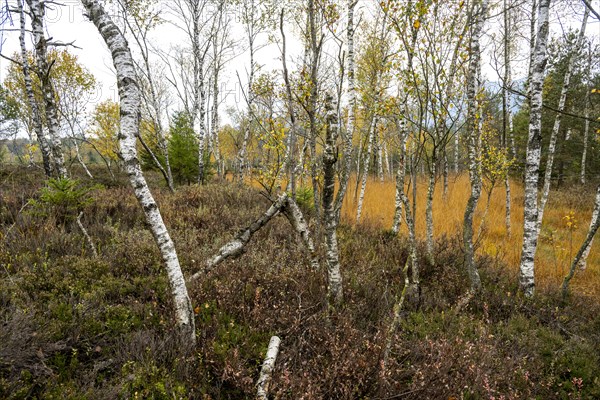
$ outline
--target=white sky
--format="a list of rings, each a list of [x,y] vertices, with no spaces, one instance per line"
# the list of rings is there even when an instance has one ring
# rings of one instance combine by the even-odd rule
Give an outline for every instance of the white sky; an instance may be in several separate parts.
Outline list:
[[[83,10],[79,0],[61,0],[62,6],[54,6],[47,11],[47,34],[55,41],[72,42],[81,49],[73,48],[70,51],[78,55],[81,63],[94,74],[99,84],[98,91],[90,99],[90,106],[108,98],[118,101],[115,77],[110,56],[105,44],[94,26],[83,15]],[[221,77],[221,90],[226,98],[221,113],[222,122],[230,122],[224,111],[227,105],[245,109],[245,101],[239,89],[236,71],[245,83],[249,61],[249,55],[241,50],[237,49],[237,56],[230,61]],[[552,35],[561,34],[563,28],[570,27],[578,30],[584,6],[579,2],[571,0],[553,0]],[[174,44],[182,44],[185,39],[179,29],[167,23],[158,27],[154,33],[153,43],[165,49]],[[263,72],[281,68],[280,51],[277,45],[271,44],[257,52],[257,62],[264,65]],[[293,60],[300,56],[302,49],[298,39],[290,31],[287,35],[288,47],[288,68],[294,68]],[[18,50],[18,32],[6,32],[3,37],[2,54],[11,55]],[[587,36],[600,37],[600,22],[590,15],[587,31]],[[495,81],[499,80],[490,64],[491,56],[487,55],[488,64],[484,64],[483,73],[487,80]],[[515,79],[522,77],[528,62],[524,59],[513,66]],[[232,31],[237,43],[246,43],[245,37],[238,22]],[[369,18],[368,6],[373,6],[377,0],[363,0],[358,9],[364,11],[364,18]],[[0,78],[4,78],[9,61],[0,58]],[[574,10],[579,16],[562,17],[559,21],[557,11],[564,14],[565,10]],[[487,31],[488,36],[494,33],[497,22],[490,21],[491,26]],[[592,0],[595,9],[600,11],[600,0]],[[168,18],[168,0],[164,0],[165,16]],[[18,17],[14,22],[14,27],[19,28]],[[278,41],[280,37],[278,30],[275,35]],[[484,46],[489,53],[491,46]],[[27,47],[32,48],[30,39]],[[261,40],[267,41],[266,34]],[[9,0],[13,5],[16,0]],[[525,7],[530,7],[527,0]],[[288,22],[287,29],[291,28]]]

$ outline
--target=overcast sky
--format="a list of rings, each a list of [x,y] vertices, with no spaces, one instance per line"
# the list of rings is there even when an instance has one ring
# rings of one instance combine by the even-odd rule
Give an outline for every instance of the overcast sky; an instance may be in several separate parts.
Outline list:
[[[47,34],[55,41],[72,42],[79,47],[69,50],[79,56],[80,62],[94,74],[99,84],[98,90],[89,101],[91,105],[108,98],[118,101],[114,71],[110,55],[105,44],[94,26],[83,16],[82,7],[79,0],[60,0],[61,6],[51,6],[47,12]],[[237,48],[236,57],[231,60],[222,76],[222,91],[225,98],[223,110],[228,106],[237,107],[242,110],[246,105],[239,89],[237,72],[245,84],[249,60],[247,52]],[[557,35],[569,27],[578,30],[583,10],[580,2],[571,0],[555,0],[552,27],[553,34]],[[158,27],[153,34],[153,44],[167,50],[172,44],[182,44],[185,39],[180,30],[168,22]],[[260,50],[257,56],[257,62],[264,65],[265,71],[281,68],[280,51],[276,44],[270,44]],[[488,43],[485,47],[488,54],[484,59],[483,75],[488,81],[498,81],[497,75],[491,65],[489,38],[495,31],[495,22],[491,21],[492,26],[487,31]],[[3,35],[2,53],[8,55],[18,51],[18,32],[8,32]],[[293,66],[292,60],[300,56],[302,50],[298,39],[291,33],[288,35],[288,63]],[[597,39],[600,35],[600,23],[591,15],[586,34]],[[522,56],[513,66],[515,80],[523,76],[527,65],[526,57]],[[376,0],[362,0],[358,10],[367,20]],[[239,23],[235,23],[233,32],[236,42],[244,44],[245,39]],[[0,75],[3,79],[8,61],[0,58]],[[163,3],[165,10],[163,17],[170,19],[167,3]],[[557,10],[561,13],[568,11],[572,16],[559,18]],[[600,0],[592,0],[596,9],[600,11]],[[229,118],[222,112],[223,122],[229,122]],[[14,27],[18,28],[18,19],[14,19]],[[261,40],[266,43],[267,39],[266,34]],[[32,48],[30,39],[27,47]],[[17,0],[8,0],[13,4]],[[279,32],[275,36],[279,41]]]

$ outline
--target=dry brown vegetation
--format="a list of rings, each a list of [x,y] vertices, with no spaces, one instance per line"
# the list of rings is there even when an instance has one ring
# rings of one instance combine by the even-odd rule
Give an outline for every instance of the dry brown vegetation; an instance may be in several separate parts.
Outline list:
[[[558,287],[566,274],[572,260],[586,236],[588,230],[593,208],[594,191],[592,187],[575,186],[551,192],[544,220],[536,261],[536,278],[541,287]],[[513,180],[511,184],[512,198],[512,235],[508,237],[505,225],[505,190],[503,185],[494,189],[479,247],[479,252],[495,259],[509,267],[507,272],[517,277],[523,236],[523,188],[520,182]],[[470,192],[468,176],[464,174],[457,177],[450,177],[449,191],[444,197],[442,181],[438,182],[433,205],[435,232],[438,237],[445,235],[453,236],[461,232],[465,206]],[[391,180],[382,181],[372,177],[368,182],[363,211],[364,219],[369,223],[387,230],[391,227],[394,211],[395,182]],[[573,290],[600,299],[600,241],[595,241],[588,260],[588,268],[584,271],[578,271],[573,281]],[[427,181],[423,179],[418,182],[417,212],[416,219],[418,233],[423,241],[425,236],[425,197],[427,190]],[[356,203],[352,190],[346,198],[343,213],[346,224],[353,224],[356,216]],[[483,215],[487,201],[487,195],[483,194],[478,207],[475,222],[475,233],[479,231],[479,225]],[[575,216],[576,228],[570,229],[567,225],[565,217],[571,213]],[[406,225],[400,232],[406,235]],[[354,188],[355,180],[349,187]]]
[[[254,236],[244,256],[225,262],[189,288],[195,309],[198,342],[191,356],[182,354],[173,336],[172,309],[161,259],[129,187],[106,181],[107,187],[93,192],[94,203],[86,206],[83,222],[98,247],[99,257],[93,259],[80,232],[69,221],[61,223],[53,216],[42,217],[21,208],[44,185],[42,175],[23,169],[10,169],[0,172],[0,223],[2,235],[0,250],[0,399],[93,399],[244,399],[253,397],[260,364],[271,335],[276,334],[283,338],[270,395],[277,399],[431,399],[460,398],[476,399],[573,398],[591,399],[600,397],[600,310],[594,300],[576,293],[565,306],[556,292],[542,289],[534,301],[520,297],[515,281],[500,259],[482,255],[478,261],[484,284],[483,293],[458,313],[454,308],[468,288],[460,242],[453,233],[436,241],[437,268],[428,267],[422,258],[422,303],[408,302],[395,338],[387,375],[380,376],[380,359],[394,300],[403,285],[400,271],[408,254],[403,235],[394,238],[376,222],[339,228],[341,262],[345,281],[345,306],[336,313],[327,314],[324,272],[314,273],[303,249],[284,218],[277,218]],[[155,187],[156,196],[176,245],[187,277],[240,229],[261,214],[269,204],[255,189],[224,183],[183,187],[173,195]],[[374,215],[373,190],[367,202],[367,215]]]

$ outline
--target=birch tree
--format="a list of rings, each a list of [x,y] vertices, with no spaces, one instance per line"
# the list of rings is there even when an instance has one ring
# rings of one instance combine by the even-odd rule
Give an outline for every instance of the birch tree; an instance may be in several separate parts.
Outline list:
[[[564,113],[568,93],[570,88],[570,83],[575,63],[575,56],[581,48],[585,35],[585,31],[589,14],[589,10],[586,6],[579,34],[569,53],[566,70],[561,91],[554,123],[547,153],[547,159],[545,171],[543,187],[538,211],[537,222],[537,235],[539,235],[541,229],[545,208],[549,197],[556,146],[561,125],[563,111]]]
[[[17,1],[17,11],[19,15],[20,27],[19,41],[21,53],[21,68],[24,76],[25,90],[33,124],[33,128],[35,132],[41,150],[44,169],[47,177],[51,177],[53,169],[52,163],[51,138],[45,133],[42,122],[41,112],[36,101],[34,93],[31,75],[30,73],[31,69],[29,63],[25,40],[26,26],[25,14],[22,1]]]
[[[519,280],[521,289],[526,296],[530,297],[534,295],[535,281],[534,268],[538,237],[538,192],[539,171],[541,158],[541,122],[542,100],[542,89],[547,58],[546,50],[549,31],[549,14],[550,0],[540,0],[538,14],[538,26],[533,54],[533,60],[530,70],[529,86],[530,102],[530,113],[528,138],[526,156],[524,214],[524,234],[520,266]]]
[[[473,239],[473,220],[475,212],[481,193],[482,182],[481,171],[481,155],[480,151],[481,133],[480,123],[481,109],[478,99],[481,88],[480,76],[481,62],[480,40],[487,11],[487,0],[481,0],[473,5],[471,12],[471,27],[469,48],[470,54],[467,77],[467,100],[468,104],[467,119],[467,131],[468,165],[471,191],[464,214],[463,229],[463,238],[465,249],[465,264],[471,283],[471,291],[477,291],[481,290],[481,281],[475,263],[475,259]]]
[[[59,131],[60,132],[58,111],[55,99],[55,92],[50,77],[50,72],[51,64],[49,64],[47,53],[49,43],[45,35],[45,23],[44,23],[46,3],[38,0],[26,0],[29,7],[31,21],[32,33],[35,49],[37,69],[36,72],[40,79],[42,92],[44,100],[44,107],[47,127],[49,132],[49,138],[51,142],[50,148],[58,176],[63,177],[67,177],[67,171],[65,167]]]
[[[120,150],[130,182],[136,197],[144,213],[160,251],[165,265],[175,309],[177,325],[183,337],[193,344],[195,340],[195,328],[194,315],[183,274],[179,262],[176,250],[165,225],[160,212],[143,175],[138,159],[136,147],[136,138],[139,134],[141,97],[140,88],[136,78],[135,65],[126,40],[124,36],[105,11],[102,5],[97,0],[82,0],[87,16],[94,24],[103,38],[112,55],[114,66],[117,73],[117,80],[121,105],[121,115],[119,139]]]
[[[573,277],[578,266],[581,266],[582,262],[585,264],[585,260],[587,257],[591,248],[594,237],[600,226],[600,186],[598,186],[596,193],[594,208],[589,230],[583,243],[573,261],[572,261],[568,275],[564,279],[562,287],[563,297],[566,297],[570,281]]]

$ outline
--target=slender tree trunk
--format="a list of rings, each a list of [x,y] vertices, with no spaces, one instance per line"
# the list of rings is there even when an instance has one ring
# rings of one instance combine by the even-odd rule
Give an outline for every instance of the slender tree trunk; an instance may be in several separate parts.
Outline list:
[[[549,24],[548,20],[550,0],[540,0],[538,22],[538,29],[530,80],[530,117],[526,159],[525,180],[524,223],[524,232],[519,279],[521,289],[527,297],[533,297],[535,286],[534,264],[538,238],[537,222],[538,218],[538,205],[537,201],[540,163],[541,157],[541,127],[542,93],[544,74],[547,58],[546,49],[549,30]]]
[[[503,96],[503,133],[502,144],[508,156],[509,140],[512,147],[512,158],[514,159],[516,156],[514,145],[513,128],[512,119],[510,89],[512,89],[511,58],[510,43],[511,24],[509,8],[506,0],[504,0],[504,36],[503,40],[504,48],[504,75]],[[509,174],[507,170],[505,178],[506,201],[505,202],[505,223],[507,234],[510,237],[512,233],[511,220],[511,192]]]
[[[584,129],[583,144],[583,148],[581,166],[581,173],[580,180],[583,185],[587,184],[586,183],[586,171],[587,157],[589,137],[590,119],[590,96],[591,87],[589,83],[586,85],[585,104],[585,117],[586,117]],[[590,42],[588,49],[588,57],[587,70],[588,74],[592,74],[592,48]]]
[[[45,3],[38,0],[27,0],[30,10],[31,23],[35,48],[38,73],[41,83],[42,94],[44,99],[46,120],[47,125],[51,142],[50,147],[56,170],[60,177],[67,177],[67,171],[65,167],[59,132],[58,112],[55,102],[56,97],[50,76],[50,72],[51,65],[48,64],[47,55],[47,41],[44,30]]]
[[[504,178],[505,180],[505,198],[506,196],[505,205],[505,225],[508,238],[512,236],[511,212],[511,202],[512,204],[511,193],[510,178],[507,172]]]
[[[367,149],[366,155],[364,159],[364,163],[360,195],[358,200],[356,221],[357,225],[359,223],[362,215],[362,211],[364,199],[368,177],[373,148],[377,126],[377,116],[373,116],[369,133]]]
[[[253,118],[253,109],[254,95],[253,91],[255,68],[255,59],[254,61],[255,53],[254,42],[251,37],[249,42],[250,60],[250,66],[248,86],[247,107],[248,105],[248,120],[244,129],[244,134],[240,151],[238,158],[238,178],[241,182],[246,175],[246,167],[248,164],[248,146],[251,134],[251,126]]]
[[[481,280],[475,264],[475,253],[473,239],[473,219],[481,194],[482,183],[481,178],[481,161],[479,144],[481,139],[480,120],[480,108],[477,99],[481,86],[479,79],[481,66],[481,59],[480,40],[487,11],[487,0],[480,0],[473,6],[471,39],[469,44],[470,56],[467,78],[467,99],[468,103],[467,120],[467,139],[469,170],[471,193],[464,213],[463,230],[463,239],[465,250],[465,264],[471,283],[471,291],[477,291],[481,290]],[[488,208],[489,202],[491,196],[488,196]]]
[[[400,157],[396,177],[395,207],[395,211],[393,220],[392,231],[394,234],[398,234],[401,225],[403,202],[402,196],[404,193],[405,187],[404,189],[406,170],[406,143],[408,134],[407,129],[407,121],[403,119],[399,122],[400,126],[399,132],[400,140]]]
[[[340,305],[343,301],[342,278],[340,271],[339,255],[337,237],[337,224],[334,204],[335,182],[335,165],[337,161],[337,155],[335,150],[337,126],[337,117],[336,108],[332,106],[332,97],[327,94],[326,105],[327,119],[325,147],[323,157],[324,178],[323,189],[323,213],[326,243],[326,254],[328,274],[328,297],[330,307],[335,307]]]
[[[355,72],[354,30],[354,9],[358,0],[347,0],[347,7],[348,11],[346,37],[347,37],[347,72],[348,86],[347,90],[348,100],[348,111],[346,135],[344,143],[342,173],[340,178],[338,194],[335,203],[335,213],[336,221],[339,222],[344,199],[346,195],[352,168],[353,150],[353,141],[355,130],[355,122],[356,95]]]
[[[287,105],[290,118],[290,127],[288,143],[288,152],[289,156],[287,161],[289,180],[288,187],[294,200],[296,197],[296,161],[295,157],[297,132],[296,115],[294,105],[294,100],[291,87],[287,65],[287,45],[284,27],[284,14],[285,8],[282,8],[280,16],[280,30],[282,37],[282,54],[283,76],[285,84]]]
[[[195,343],[195,326],[193,310],[179,262],[176,250],[165,225],[160,212],[143,175],[138,159],[136,147],[136,138],[139,134],[141,92],[137,82],[134,63],[126,39],[119,29],[112,21],[100,3],[96,0],[82,0],[87,15],[97,28],[111,52],[116,72],[121,104],[121,112],[119,140],[121,155],[133,189],[159,248],[165,264],[175,309],[177,325],[182,335],[192,343]]]
[[[198,183],[203,184],[205,180],[205,160],[207,136],[206,125],[206,90],[204,84],[203,74],[204,68],[204,56],[200,62],[200,69],[202,76],[199,81],[200,89],[199,118],[199,131],[198,136],[199,140],[198,153]]]
[[[74,145],[76,153],[76,157],[79,163],[82,167],[84,170],[86,174],[90,179],[94,179],[93,175],[91,173],[84,162],[82,157],[80,153],[79,147],[76,139],[73,138],[72,141]]]
[[[448,193],[449,187],[449,165],[448,158],[446,152],[444,152],[443,159],[443,195],[444,199],[446,198]]]
[[[575,53],[579,50],[584,39],[586,26],[589,15],[589,10],[586,6],[585,11],[579,35],[575,44],[570,50],[567,69],[565,75],[556,114],[549,145],[544,181],[540,203],[538,211],[537,230],[538,236],[542,225],[545,208],[549,197],[552,175],[554,158],[556,151],[556,146],[561,125],[562,119],[562,113],[565,108],[567,95],[570,88],[570,82],[572,73],[574,68],[575,58]]]
[[[577,267],[585,264],[587,256],[591,248],[594,237],[600,226],[600,220],[599,216],[600,212],[600,184],[597,190],[594,209],[589,230],[585,240],[572,263],[568,274],[565,278],[562,285],[563,297],[566,297],[570,281],[573,277]]]
[[[34,95],[33,87],[30,70],[25,41],[25,35],[26,27],[25,14],[23,9],[23,5],[21,1],[17,1],[17,8],[20,18],[20,33],[19,37],[22,62],[22,68],[24,79],[26,92],[28,100],[28,104],[31,110],[33,124],[37,139],[40,146],[45,174],[48,178],[52,176],[52,157],[50,145],[50,138],[46,136],[43,127],[40,110]]]
[[[435,154],[436,149],[432,157],[429,175],[429,179],[426,203],[426,248],[428,261],[431,265],[435,265],[434,244],[434,231],[433,208],[433,203],[436,180],[436,174],[437,158]]]

